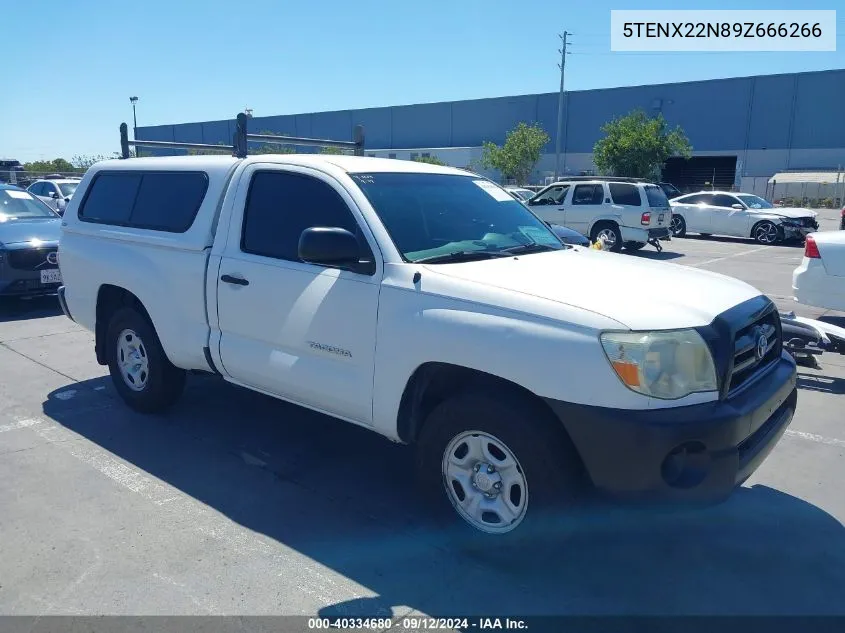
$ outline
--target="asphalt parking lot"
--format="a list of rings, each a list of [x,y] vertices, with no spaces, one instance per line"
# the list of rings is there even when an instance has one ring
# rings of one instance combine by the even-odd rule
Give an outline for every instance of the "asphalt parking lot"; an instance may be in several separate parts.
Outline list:
[[[818,368],[800,368],[798,411],[789,431],[755,476],[726,503],[711,509],[673,512],[605,508],[599,505],[584,514],[581,532],[502,556],[481,556],[453,549],[432,530],[414,489],[411,452],[365,431],[206,377],[191,377],[185,397],[168,416],[134,415],[119,402],[103,367],[94,361],[92,336],[62,316],[52,298],[3,305],[0,315],[0,614],[201,614],[404,615],[413,611],[430,615],[645,614],[845,614],[845,496],[841,495],[845,471],[845,356],[821,356]],[[796,305],[790,298],[791,272],[801,259],[801,246],[762,247],[746,240],[691,238],[671,241],[660,256],[650,249],[634,254],[728,274],[757,285],[784,309],[845,322],[845,315]],[[823,217],[822,228],[833,228],[834,211]]]

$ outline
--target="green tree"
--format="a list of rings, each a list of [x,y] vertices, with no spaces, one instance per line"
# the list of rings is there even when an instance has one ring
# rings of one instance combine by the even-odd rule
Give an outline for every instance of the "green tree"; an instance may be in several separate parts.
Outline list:
[[[504,145],[500,147],[491,142],[484,142],[480,163],[483,168],[498,170],[505,178],[514,179],[520,184],[525,184],[530,174],[540,157],[542,148],[549,142],[549,135],[537,124],[529,124],[521,122],[513,129],[507,133]]]
[[[594,161],[599,170],[606,175],[612,175],[639,178],[659,178],[661,169],[668,158],[674,156],[690,157],[692,148],[688,139],[680,126],[670,129],[662,114],[651,118],[643,110],[634,110],[626,115],[609,121],[600,130],[606,135],[594,145]]]
[[[352,155],[355,153],[351,150],[345,149],[337,147],[330,146],[326,146],[321,148],[320,153],[328,155]]]
[[[446,163],[444,162],[436,156],[419,156],[411,159],[412,161],[421,163],[425,163],[435,165],[446,166]]]
[[[24,167],[26,171],[41,172],[73,172],[77,171],[72,163],[63,158],[57,158],[50,161],[36,161],[24,163]]]

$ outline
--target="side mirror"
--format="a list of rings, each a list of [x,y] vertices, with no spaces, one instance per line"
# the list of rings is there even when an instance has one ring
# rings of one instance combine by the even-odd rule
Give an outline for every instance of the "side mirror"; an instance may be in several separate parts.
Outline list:
[[[730,206],[734,209],[741,210],[745,208],[742,204],[736,203],[735,203]]]
[[[59,197],[59,196],[55,191],[51,193],[50,197],[54,199],[58,199]]]
[[[298,242],[298,255],[303,262],[343,268],[358,268],[361,251],[357,238],[347,230],[336,227],[312,227],[303,231]]]

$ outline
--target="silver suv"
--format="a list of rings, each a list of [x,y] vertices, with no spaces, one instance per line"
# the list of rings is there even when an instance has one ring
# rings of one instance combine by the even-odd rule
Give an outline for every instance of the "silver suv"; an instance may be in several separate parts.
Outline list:
[[[575,177],[560,180],[546,187],[529,200],[528,204],[534,213],[547,222],[562,225],[590,237],[592,242],[602,238],[609,249],[618,253],[623,247],[629,250],[639,250],[648,243],[662,251],[659,240],[670,240],[671,209],[666,195],[658,185],[637,179],[602,177]]]

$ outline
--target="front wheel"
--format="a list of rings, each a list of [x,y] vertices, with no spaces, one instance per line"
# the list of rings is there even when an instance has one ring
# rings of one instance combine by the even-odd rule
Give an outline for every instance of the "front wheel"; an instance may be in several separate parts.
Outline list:
[[[438,405],[429,416],[420,434],[417,458],[418,477],[424,492],[439,512],[461,528],[464,537],[488,542],[492,539],[523,539],[553,528],[574,504],[581,484],[581,462],[571,442],[557,421],[549,419],[550,415],[523,399],[488,395],[478,391],[456,396]]]
[[[783,240],[783,233],[781,227],[777,226],[773,223],[769,221],[762,221],[756,225],[752,231],[752,236],[758,244],[769,245],[776,243]]]
[[[674,213],[671,220],[670,229],[673,237],[684,238],[686,234],[686,226],[684,218],[681,216]]]
[[[177,401],[183,390],[186,378],[185,372],[172,364],[166,356],[154,328],[144,316],[133,308],[124,308],[117,311],[110,320],[106,340],[109,370],[116,389],[127,405],[139,412],[150,413],[166,410]]]

